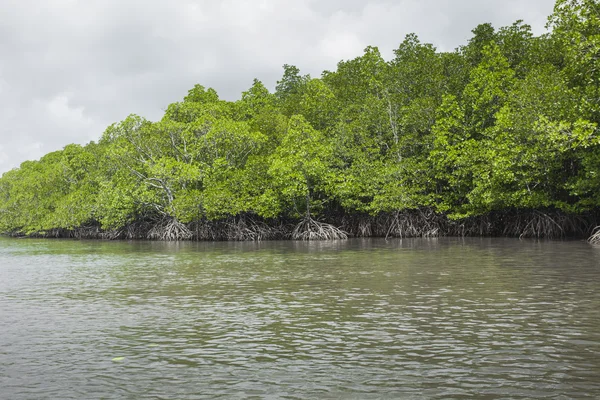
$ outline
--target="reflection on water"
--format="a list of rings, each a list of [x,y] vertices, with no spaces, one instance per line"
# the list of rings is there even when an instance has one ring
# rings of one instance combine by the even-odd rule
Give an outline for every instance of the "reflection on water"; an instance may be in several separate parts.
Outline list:
[[[155,398],[159,399],[236,398],[342,398],[346,399],[443,398],[600,398],[600,249],[580,242],[542,242],[505,239],[446,239],[358,240],[335,242],[190,243],[29,240],[0,239],[0,399]]]

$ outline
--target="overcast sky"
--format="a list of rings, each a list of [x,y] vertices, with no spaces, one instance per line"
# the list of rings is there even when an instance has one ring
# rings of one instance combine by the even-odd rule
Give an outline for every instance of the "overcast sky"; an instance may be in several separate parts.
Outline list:
[[[433,43],[440,51],[449,51],[467,42],[474,26],[489,21],[497,28],[509,25],[519,18],[531,25],[536,34],[543,34],[547,16],[552,12],[553,0],[171,0],[3,0],[0,15],[0,173],[16,167],[23,161],[37,158],[71,143],[83,144],[99,138],[108,125],[134,113],[152,120],[159,119],[168,104],[182,99],[195,83],[215,88],[223,99],[234,100],[258,78],[272,89],[282,73],[282,64],[292,64],[317,78],[324,69],[334,70],[338,61],[359,56],[367,45],[378,46],[387,59],[408,33],[415,32],[423,42]]]

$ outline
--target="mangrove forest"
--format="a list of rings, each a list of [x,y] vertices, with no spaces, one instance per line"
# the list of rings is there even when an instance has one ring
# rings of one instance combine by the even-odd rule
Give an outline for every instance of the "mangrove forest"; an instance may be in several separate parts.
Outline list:
[[[293,65],[284,65],[283,74],[272,91],[256,79],[237,101],[221,100],[215,90],[196,84],[181,101],[166,106],[163,118],[154,122],[134,114],[108,127],[98,140],[84,145],[71,144],[3,174],[0,180],[0,231],[15,236],[182,240],[334,239],[371,236],[394,237],[460,235],[540,237],[590,237],[598,223],[600,204],[600,9],[598,0],[558,0],[548,22],[548,33],[536,36],[523,20],[498,29],[487,23],[475,27],[469,40],[453,52],[442,52],[410,33],[387,60],[376,47],[367,47],[360,57],[339,62],[335,71],[325,71],[317,78],[306,75]]]

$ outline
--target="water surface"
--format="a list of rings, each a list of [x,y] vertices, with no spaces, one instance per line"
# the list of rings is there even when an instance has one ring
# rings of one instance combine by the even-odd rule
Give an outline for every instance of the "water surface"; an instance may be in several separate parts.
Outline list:
[[[190,243],[21,240],[0,238],[0,399],[211,399],[215,398],[466,399],[600,398],[600,248],[581,242],[532,241],[507,239],[470,239],[354,240],[335,242]]]

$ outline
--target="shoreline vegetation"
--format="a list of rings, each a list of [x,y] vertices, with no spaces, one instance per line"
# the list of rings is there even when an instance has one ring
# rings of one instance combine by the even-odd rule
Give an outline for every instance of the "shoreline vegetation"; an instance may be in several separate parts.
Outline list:
[[[600,6],[597,0],[558,0],[548,22],[549,33],[537,37],[522,20],[498,30],[486,23],[476,26],[469,41],[452,52],[439,52],[432,44],[422,43],[415,34],[408,34],[388,61],[376,47],[367,47],[362,56],[338,63],[336,71],[324,71],[319,79],[303,74],[294,65],[284,65],[283,75],[272,93],[257,79],[238,101],[221,100],[215,90],[196,84],[182,101],[168,105],[162,120],[152,122],[134,114],[108,127],[98,142],[81,145],[72,144],[3,174],[0,180],[0,232],[10,236],[171,240],[312,240],[372,237],[496,236],[547,238],[588,238],[591,243],[600,243],[600,33]]]
[[[341,240],[353,237],[358,238],[376,237],[385,238],[428,238],[449,236],[462,237],[508,237],[550,239],[582,238],[589,237],[589,241],[595,243],[600,239],[597,227],[600,219],[596,214],[570,215],[558,212],[520,211],[496,213],[459,220],[453,220],[442,214],[438,214],[430,210],[413,210],[406,212],[384,213],[377,216],[363,215],[349,215],[329,217],[319,221],[312,218],[304,218],[299,221],[275,219],[266,220],[254,215],[240,215],[225,219],[196,221],[185,224],[168,217],[158,221],[138,220],[117,229],[104,230],[98,222],[71,229],[59,228],[25,234],[21,232],[11,232],[6,234],[15,237],[55,238],[122,240],[152,240],[175,241],[187,240],[204,241],[251,241],[274,240]]]

